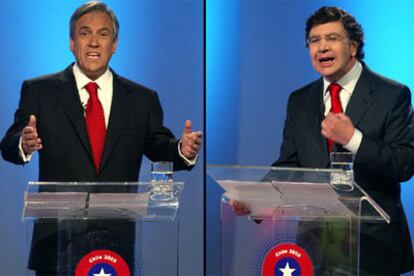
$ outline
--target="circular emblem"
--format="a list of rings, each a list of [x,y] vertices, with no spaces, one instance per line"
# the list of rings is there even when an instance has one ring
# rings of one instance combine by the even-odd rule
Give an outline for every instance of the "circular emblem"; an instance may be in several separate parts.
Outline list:
[[[309,276],[313,276],[313,265],[311,260],[309,256],[305,250],[295,244],[289,243],[285,243],[276,246],[269,250],[264,259],[262,266],[262,275],[265,276],[273,275],[276,276],[299,276],[304,275]]]
[[[128,266],[124,259],[121,256],[114,252],[109,250],[96,250],[89,253],[82,258],[79,262],[76,268],[75,276],[130,276],[131,274]]]

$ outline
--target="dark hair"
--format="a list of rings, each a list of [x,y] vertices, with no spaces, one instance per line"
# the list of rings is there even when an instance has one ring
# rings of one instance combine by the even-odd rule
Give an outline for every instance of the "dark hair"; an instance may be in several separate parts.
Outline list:
[[[359,60],[363,59],[365,54],[363,50],[364,42],[364,35],[362,27],[356,20],[355,17],[350,14],[342,9],[338,7],[322,7],[319,9],[307,19],[306,24],[306,33],[305,37],[306,41],[306,45],[308,48],[308,41],[310,30],[315,26],[327,23],[332,22],[340,21],[343,25],[347,33],[350,40],[357,42],[358,46],[356,54],[356,58]]]
[[[113,27],[113,41],[117,40],[119,31],[119,23],[116,16],[112,10],[105,4],[101,2],[97,1],[90,1],[77,8],[71,17],[70,22],[70,36],[73,40],[74,37],[76,21],[84,15],[95,11],[104,12],[111,18]]]

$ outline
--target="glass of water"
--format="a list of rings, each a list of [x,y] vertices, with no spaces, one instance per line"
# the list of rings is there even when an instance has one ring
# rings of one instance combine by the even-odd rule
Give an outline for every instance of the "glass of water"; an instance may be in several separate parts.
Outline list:
[[[152,200],[163,201],[171,200],[174,196],[172,187],[173,179],[173,163],[166,161],[161,161],[157,162],[153,162],[151,165],[151,178],[152,190],[150,196]]]
[[[341,172],[331,172],[330,182],[333,187],[337,189],[346,190],[353,190],[354,175],[353,170],[354,154],[350,152],[330,152],[330,168],[335,169],[341,170]]]

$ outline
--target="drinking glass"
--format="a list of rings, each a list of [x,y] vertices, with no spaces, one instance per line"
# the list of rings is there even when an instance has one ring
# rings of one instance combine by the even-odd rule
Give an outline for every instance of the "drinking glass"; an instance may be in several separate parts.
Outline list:
[[[151,200],[162,201],[166,201],[170,200],[174,197],[173,192],[172,186],[173,180],[173,163],[166,161],[161,161],[157,162],[153,162],[151,165],[151,181],[152,189],[150,194]]]
[[[341,172],[332,172],[330,178],[330,182],[333,187],[338,189],[345,190],[353,190],[354,175],[353,170],[354,154],[350,152],[330,152],[330,168],[335,169],[341,170]]]

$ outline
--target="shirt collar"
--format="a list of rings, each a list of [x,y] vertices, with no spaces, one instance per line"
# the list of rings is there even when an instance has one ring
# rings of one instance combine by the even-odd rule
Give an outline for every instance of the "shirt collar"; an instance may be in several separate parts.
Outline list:
[[[99,77],[98,79],[94,80],[89,79],[81,70],[79,66],[78,66],[76,62],[73,66],[73,72],[75,79],[78,91],[85,87],[84,86],[90,82],[94,82],[97,83],[99,88],[107,87],[110,83],[112,79],[112,72],[111,72],[108,67],[104,74]]]
[[[358,61],[356,61],[356,62],[349,72],[347,73],[335,83],[339,84],[345,91],[347,91],[351,94],[352,94],[355,88],[357,82],[361,74],[363,69],[362,64]],[[330,82],[325,78],[323,78],[324,86],[324,96],[328,93],[327,89],[330,84]]]

